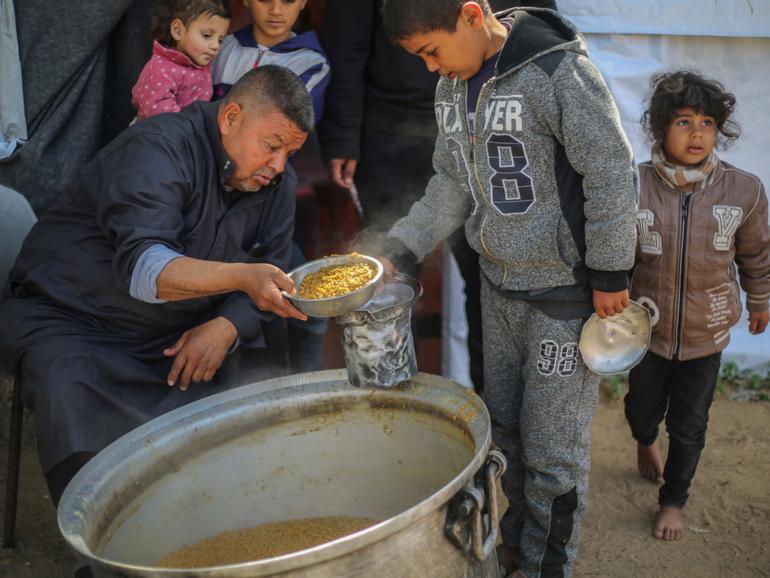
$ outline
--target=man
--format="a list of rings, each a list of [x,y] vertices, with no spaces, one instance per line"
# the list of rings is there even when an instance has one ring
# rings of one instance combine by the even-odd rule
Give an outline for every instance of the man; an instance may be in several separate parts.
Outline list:
[[[122,133],[81,170],[77,180],[40,219],[25,242],[6,287],[9,298],[0,307],[0,352],[15,368],[21,381],[23,403],[34,412],[41,463],[55,504],[70,479],[89,458],[118,437],[159,414],[239,382],[229,351],[265,347],[261,323],[270,317],[265,311],[305,319],[280,293],[294,290],[292,280],[280,270],[287,267],[293,226],[295,176],[286,160],[302,146],[313,125],[313,108],[304,84],[286,68],[265,66],[246,74],[221,103],[196,103],[176,114],[164,114],[139,122]]]

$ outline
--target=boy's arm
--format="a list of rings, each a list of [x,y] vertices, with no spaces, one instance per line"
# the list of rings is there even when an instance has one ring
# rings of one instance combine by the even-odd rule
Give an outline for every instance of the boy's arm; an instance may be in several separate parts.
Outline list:
[[[570,164],[583,178],[586,253],[585,260],[592,289],[603,292],[619,293],[628,288],[628,272],[633,267],[636,241],[635,219],[637,196],[637,180],[631,147],[621,126],[619,113],[599,71],[586,57],[569,53],[549,78],[542,72],[542,93],[533,96],[530,104],[538,110],[542,122],[546,123],[563,146]],[[623,299],[618,294],[616,301]]]
[[[747,216],[735,234],[735,261],[738,266],[740,285],[747,294],[746,306],[749,312],[750,332],[755,333],[761,333],[767,324],[770,294],[770,225],[768,225],[768,201],[764,188],[760,182],[755,206]]]
[[[439,132],[434,150],[433,163],[435,173],[428,183],[423,197],[413,204],[408,214],[397,221],[388,234],[389,239],[387,247],[392,249],[401,245],[400,249],[409,249],[417,262],[422,261],[435,246],[464,224],[470,210],[470,195],[458,170],[457,162],[466,162],[461,158],[456,161],[449,151],[444,136]]]

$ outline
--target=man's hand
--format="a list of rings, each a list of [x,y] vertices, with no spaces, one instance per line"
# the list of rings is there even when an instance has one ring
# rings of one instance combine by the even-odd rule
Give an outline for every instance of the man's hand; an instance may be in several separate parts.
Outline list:
[[[183,333],[173,346],[163,351],[163,355],[175,358],[167,378],[168,385],[173,386],[179,381],[181,390],[186,390],[191,382],[211,381],[222,363],[227,353],[237,337],[237,331],[234,325],[224,317],[219,317],[195,327]]]
[[[277,267],[269,264],[249,264],[244,266],[243,270],[240,276],[240,286],[254,301],[259,309],[273,312],[282,317],[291,317],[302,320],[307,320],[307,316],[292,305],[282,294],[282,290],[293,296],[296,292],[293,280]]]
[[[283,317],[293,317],[305,321],[307,317],[282,296],[281,289],[290,294],[295,294],[293,279],[272,264],[227,263],[180,257],[169,262],[163,269],[157,279],[157,295],[160,299],[175,301],[238,291],[242,291],[248,294],[261,310],[273,312]]]
[[[351,159],[336,158],[330,160],[328,163],[328,169],[330,178],[333,183],[340,187],[350,189],[353,184],[353,179],[357,165],[357,160]]]
[[[606,292],[594,289],[593,292],[593,306],[598,316],[602,319],[622,312],[630,302],[629,290],[625,289],[617,292]]]
[[[770,311],[766,311],[760,312],[749,312],[749,330],[752,335],[760,334],[764,332],[770,319]]]

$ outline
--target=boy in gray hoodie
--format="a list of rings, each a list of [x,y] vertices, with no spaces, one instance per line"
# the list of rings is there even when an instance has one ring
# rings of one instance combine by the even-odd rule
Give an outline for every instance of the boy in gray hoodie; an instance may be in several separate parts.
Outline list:
[[[621,312],[628,303],[628,273],[634,262],[636,181],[631,149],[621,127],[618,111],[599,72],[587,58],[584,40],[574,27],[553,10],[529,8],[492,14],[486,1],[438,0],[384,0],[382,21],[389,37],[441,75],[434,103],[439,129],[434,155],[435,173],[421,199],[391,229],[384,253],[397,267],[409,260],[421,260],[442,240],[463,223],[470,246],[479,253],[482,282],[481,294],[485,372],[485,399],[491,415],[494,440],[509,460],[502,484],[510,505],[501,523],[503,542],[499,558],[512,576],[570,576],[576,554],[579,522],[586,505],[591,420],[596,408],[599,378],[582,363],[577,346],[582,325],[594,310],[601,318]]]

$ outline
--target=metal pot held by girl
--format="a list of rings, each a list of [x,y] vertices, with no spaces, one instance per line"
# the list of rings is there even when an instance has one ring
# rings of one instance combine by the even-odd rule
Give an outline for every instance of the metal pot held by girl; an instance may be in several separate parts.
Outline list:
[[[361,309],[334,318],[342,327],[342,333],[345,361],[350,383],[360,387],[372,386],[391,387],[408,380],[417,373],[417,362],[411,327],[412,304],[422,296],[422,287],[418,280],[396,272],[393,283],[385,283]]]

